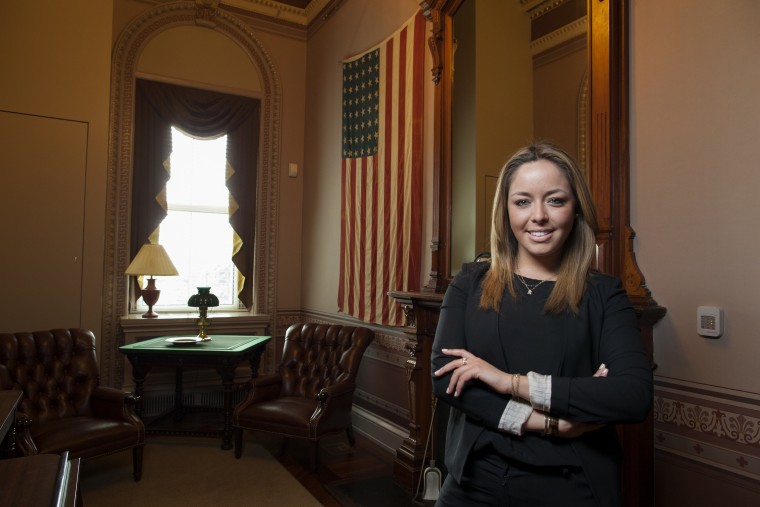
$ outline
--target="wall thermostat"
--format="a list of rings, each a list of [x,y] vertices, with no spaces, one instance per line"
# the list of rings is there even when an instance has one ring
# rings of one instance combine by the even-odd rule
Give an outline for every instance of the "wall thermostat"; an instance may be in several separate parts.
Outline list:
[[[697,331],[699,335],[709,338],[719,338],[723,333],[723,313],[722,308],[705,306],[699,306],[697,314]]]

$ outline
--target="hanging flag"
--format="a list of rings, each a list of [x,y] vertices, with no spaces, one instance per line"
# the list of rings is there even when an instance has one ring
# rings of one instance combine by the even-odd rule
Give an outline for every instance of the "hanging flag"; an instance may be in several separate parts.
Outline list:
[[[402,309],[388,295],[388,291],[414,291],[419,289],[420,279],[422,219],[422,140],[424,49],[424,16],[419,12],[400,29],[380,44],[343,61],[343,115],[340,270],[338,310],[368,323],[396,326],[404,325]]]

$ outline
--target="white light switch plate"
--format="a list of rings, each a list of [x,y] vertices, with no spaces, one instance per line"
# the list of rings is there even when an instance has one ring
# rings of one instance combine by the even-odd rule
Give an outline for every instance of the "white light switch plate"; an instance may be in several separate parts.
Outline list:
[[[699,335],[710,338],[719,338],[723,333],[723,312],[721,308],[716,307],[700,306],[697,312],[697,331]]]

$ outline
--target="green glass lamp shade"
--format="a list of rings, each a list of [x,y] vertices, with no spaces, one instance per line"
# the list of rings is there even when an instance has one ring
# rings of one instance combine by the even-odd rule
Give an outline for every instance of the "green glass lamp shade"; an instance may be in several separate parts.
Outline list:
[[[188,306],[201,308],[206,307],[214,307],[219,306],[219,301],[218,297],[210,292],[210,287],[197,287],[198,293],[191,296],[188,301]]]

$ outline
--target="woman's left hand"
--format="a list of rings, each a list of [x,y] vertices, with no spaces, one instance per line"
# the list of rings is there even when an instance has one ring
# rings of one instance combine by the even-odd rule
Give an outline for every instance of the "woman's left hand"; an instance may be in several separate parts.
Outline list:
[[[438,377],[451,372],[451,379],[445,393],[449,394],[453,392],[454,396],[459,396],[466,382],[472,379],[477,379],[489,386],[497,392],[508,395],[510,386],[510,375],[500,370],[484,360],[475,356],[464,349],[442,349],[443,353],[454,359],[433,373]]]

